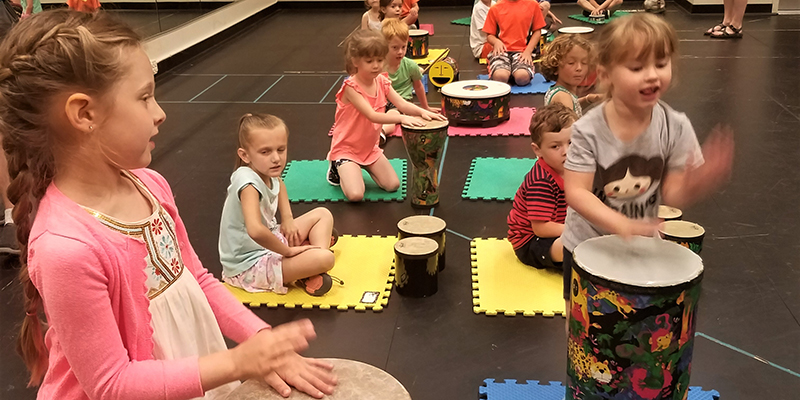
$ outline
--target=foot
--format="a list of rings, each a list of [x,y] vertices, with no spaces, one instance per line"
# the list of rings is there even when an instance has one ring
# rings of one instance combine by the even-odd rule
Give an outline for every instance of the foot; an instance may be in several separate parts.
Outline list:
[[[20,251],[16,236],[16,226],[12,223],[3,225],[0,229],[0,254],[11,254],[16,255],[20,254]]]
[[[308,294],[314,296],[321,296],[329,292],[332,287],[332,277],[326,273],[321,274],[299,280],[296,283],[299,287],[304,289]]]
[[[334,161],[329,161],[329,165],[326,176],[327,181],[330,185],[335,186],[340,186],[340,178]]]
[[[704,35],[709,36],[715,33],[715,32],[719,32],[726,28],[726,23],[722,22],[707,30],[704,34]]]
[[[743,38],[742,28],[736,28],[732,25],[729,25],[720,31],[712,33],[711,36],[713,38],[723,39],[738,38]]]

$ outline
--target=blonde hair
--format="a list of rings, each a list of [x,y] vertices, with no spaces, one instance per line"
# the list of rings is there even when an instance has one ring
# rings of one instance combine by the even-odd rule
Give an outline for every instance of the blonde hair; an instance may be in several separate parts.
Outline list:
[[[587,53],[589,57],[589,67],[592,68],[596,64],[594,46],[583,35],[575,34],[568,34],[564,35],[560,35],[546,46],[544,53],[541,59],[540,67],[542,75],[549,81],[556,81],[558,77],[558,70],[567,54],[576,46],[584,49]]]
[[[381,32],[387,41],[390,41],[392,38],[397,37],[404,42],[408,41],[409,37],[409,30],[408,25],[397,18],[390,18],[382,20],[382,27]]]
[[[387,41],[382,34],[370,29],[368,30],[359,30],[350,35],[344,42],[345,54],[346,70],[348,74],[352,75],[356,73],[357,69],[354,64],[353,60],[357,58],[376,57],[385,57],[389,50]]]
[[[123,48],[140,46],[140,37],[131,29],[104,12],[85,13],[62,9],[33,15],[12,28],[0,46],[0,133],[7,156],[9,173],[12,179],[8,189],[9,200],[14,204],[13,217],[16,224],[22,268],[18,277],[23,287],[26,316],[23,321],[17,345],[17,349],[31,374],[29,386],[39,385],[47,369],[48,358],[43,336],[46,325],[40,318],[42,303],[40,294],[31,281],[28,271],[27,248],[30,232],[39,202],[56,173],[53,151],[58,139],[49,124],[53,97],[64,93],[83,91],[91,95],[103,96],[126,71],[122,63]]]
[[[257,114],[246,113],[239,119],[237,132],[239,148],[246,149],[249,144],[250,139],[250,135],[254,129],[270,129],[283,128],[287,135],[289,134],[288,128],[283,120],[279,117],[268,114],[255,113]],[[240,167],[248,165],[241,158],[237,156],[236,169]]]
[[[531,118],[529,129],[531,136],[531,141],[541,147],[544,133],[549,132],[558,132],[574,123],[578,118],[577,114],[571,109],[560,103],[552,103],[536,111],[536,112]]]
[[[629,59],[644,60],[653,54],[657,60],[667,57],[674,59],[678,54],[678,40],[674,28],[664,19],[648,13],[637,13],[619,18],[611,23],[600,33],[598,41],[598,64],[607,68],[624,62]]]

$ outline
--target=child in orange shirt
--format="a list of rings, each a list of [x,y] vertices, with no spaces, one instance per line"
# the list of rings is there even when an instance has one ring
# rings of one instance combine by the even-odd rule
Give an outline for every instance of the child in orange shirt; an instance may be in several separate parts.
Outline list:
[[[487,35],[487,41],[493,48],[489,60],[489,71],[490,79],[503,82],[509,82],[513,75],[514,82],[520,86],[528,85],[533,76],[533,50],[539,42],[542,28],[546,26],[539,3],[535,0],[503,0],[490,8],[482,29]],[[531,39],[527,39],[530,32],[532,32]]]

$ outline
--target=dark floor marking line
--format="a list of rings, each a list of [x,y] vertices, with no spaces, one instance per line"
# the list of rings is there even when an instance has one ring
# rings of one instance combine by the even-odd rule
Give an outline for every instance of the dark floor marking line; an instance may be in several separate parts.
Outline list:
[[[285,76],[283,75],[282,75],[271,85],[259,96],[251,103],[255,103],[257,102],[271,89]]]
[[[223,75],[222,77],[199,93],[189,100],[189,102],[191,102],[200,96],[214,86],[227,77],[227,75]]]
[[[446,231],[455,235],[466,240],[471,241],[474,239],[465,235],[447,228]]]
[[[337,84],[342,78],[342,76],[340,76],[333,84],[321,99],[318,103],[322,104],[326,97],[327,97]]]
[[[727,348],[749,357],[753,358],[755,360],[780,370],[796,377],[800,378],[800,373],[795,372],[789,369],[773,363],[761,357],[748,352],[741,349],[737,347],[707,335],[701,332],[696,332],[695,336],[704,338],[720,345]]]
[[[438,172],[438,179],[441,184],[442,178],[442,173],[445,161],[446,154],[449,142],[449,136],[447,136],[444,144],[444,148],[442,154],[440,165]],[[431,207],[429,215],[433,217],[435,208]]]

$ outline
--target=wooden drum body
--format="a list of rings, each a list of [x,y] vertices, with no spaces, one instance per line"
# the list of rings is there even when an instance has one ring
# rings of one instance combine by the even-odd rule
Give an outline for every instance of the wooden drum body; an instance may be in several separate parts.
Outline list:
[[[421,237],[409,237],[397,241],[394,246],[395,258],[395,287],[398,294],[409,297],[426,297],[435,294],[438,290],[438,244],[432,239]]]
[[[445,85],[442,89],[442,112],[448,119],[452,125],[467,125],[487,127],[495,126],[509,119],[510,115],[509,101],[511,88],[508,84],[489,80],[468,80],[455,82]]]
[[[693,222],[677,220],[665,221],[659,229],[665,239],[676,243],[689,249],[698,254],[702,251],[702,247],[705,231],[701,226]]]
[[[364,363],[350,360],[338,359],[322,359],[334,365],[334,369],[338,382],[333,394],[323,397],[328,400],[371,400],[375,399],[392,400],[411,400],[410,396],[402,384],[385,371]],[[229,394],[225,400],[281,400],[285,399],[261,379],[250,379]],[[314,398],[294,389],[288,399],[293,400],[310,400]]]
[[[446,229],[446,222],[442,219],[434,216],[422,215],[415,215],[404,218],[398,222],[398,238],[401,239],[408,237],[426,237],[435,240],[439,246],[438,259],[438,270],[441,271],[445,269],[446,257],[446,237],[445,233]]]
[[[441,155],[447,135],[448,127],[448,121],[431,120],[422,127],[417,127],[402,125],[402,136],[412,167],[408,181],[412,207],[431,207],[437,205],[439,201],[438,184],[438,169]]]
[[[429,33],[427,30],[415,29],[411,29],[409,32],[409,41],[407,48],[406,56],[412,58],[424,58],[428,56],[429,50],[428,52]]]
[[[657,238],[635,237],[627,241],[617,236],[605,236],[585,241],[575,248],[571,288],[571,310],[568,339],[568,377],[566,399],[594,400],[599,399],[628,400],[633,399],[686,399],[689,382],[696,321],[695,317],[703,272],[702,260],[698,256],[685,248]]]

